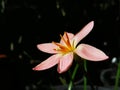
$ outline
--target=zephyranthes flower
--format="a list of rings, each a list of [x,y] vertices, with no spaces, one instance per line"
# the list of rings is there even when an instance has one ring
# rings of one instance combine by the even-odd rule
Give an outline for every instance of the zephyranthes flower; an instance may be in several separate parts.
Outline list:
[[[92,29],[94,25],[94,21],[92,21],[86,25],[82,30],[75,35],[72,33],[64,32],[64,36],[60,35],[61,38],[60,43],[55,42],[49,43],[39,44],[37,45],[38,49],[44,52],[49,53],[54,55],[51,56],[47,59],[39,64],[35,67],[34,66],[33,70],[43,70],[48,69],[56,65],[57,64],[58,64],[58,68],[57,69],[59,73],[62,73],[68,70],[72,64],[74,58],[74,54],[76,54],[82,58],[92,61],[99,61],[107,59],[108,57],[104,52],[94,47],[87,44],[80,44],[78,45],[79,42],[86,36],[87,36]]]

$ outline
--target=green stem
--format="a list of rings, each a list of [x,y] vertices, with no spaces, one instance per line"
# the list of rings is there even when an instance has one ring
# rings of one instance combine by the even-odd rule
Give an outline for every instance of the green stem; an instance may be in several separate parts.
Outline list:
[[[115,85],[114,90],[118,90],[118,87],[120,75],[120,62],[119,60],[117,71],[115,82]]]
[[[77,63],[72,74],[72,75],[68,88],[68,90],[72,90],[73,82],[74,79],[78,68],[79,66],[79,64]]]
[[[84,90],[87,90],[87,79],[85,75],[84,76],[83,80],[84,78]],[[87,71],[87,63],[85,59],[84,61],[84,69],[86,73]]]

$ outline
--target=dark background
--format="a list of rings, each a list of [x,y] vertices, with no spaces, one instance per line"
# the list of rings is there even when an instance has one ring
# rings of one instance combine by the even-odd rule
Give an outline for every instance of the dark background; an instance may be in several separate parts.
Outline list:
[[[89,44],[98,48],[105,52],[110,58],[106,61],[96,62],[92,62],[88,61],[88,70],[89,76],[93,85],[103,86],[105,84],[101,81],[100,76],[102,71],[109,68],[114,68],[111,62],[114,57],[119,59],[120,47],[120,38],[119,34],[120,26],[120,8],[119,3],[120,5],[120,0],[1,0],[0,3],[0,30],[0,54],[4,54],[8,57],[4,58],[0,58],[0,90],[35,90],[39,90],[48,86],[60,85],[61,83],[58,76],[65,77],[69,82],[68,74],[67,72],[63,74],[58,74],[56,70],[57,66],[54,67],[48,70],[37,72],[33,71],[32,68],[42,61],[51,55],[39,51],[36,47],[37,44],[42,43],[54,41],[59,41],[60,37],[58,36],[65,31],[69,32],[76,33],[85,25],[89,22],[93,20],[95,24],[93,29],[91,33],[85,38],[81,42]],[[76,80],[81,79],[83,74],[82,68],[81,68],[76,77]],[[115,82],[107,84],[112,86]]]

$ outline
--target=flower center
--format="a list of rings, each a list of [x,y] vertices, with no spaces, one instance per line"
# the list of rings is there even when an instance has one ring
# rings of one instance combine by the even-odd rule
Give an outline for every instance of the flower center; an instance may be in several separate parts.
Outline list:
[[[65,54],[69,52],[73,52],[75,48],[74,46],[74,42],[71,44],[70,40],[67,33],[66,32],[64,33],[65,37],[64,38],[61,34],[60,36],[62,41],[62,43],[58,43],[54,42],[53,43],[59,47],[57,48],[53,49],[63,54]]]

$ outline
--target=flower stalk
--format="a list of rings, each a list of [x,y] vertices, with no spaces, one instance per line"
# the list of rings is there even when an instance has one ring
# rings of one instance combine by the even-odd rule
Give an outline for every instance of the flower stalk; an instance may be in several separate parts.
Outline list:
[[[76,73],[78,69],[79,65],[77,62],[76,65],[73,71],[72,75],[68,88],[68,90],[72,90],[73,83]]]
[[[118,90],[119,81],[120,75],[120,62],[119,60],[117,71],[116,75],[115,82],[114,90]]]
[[[84,76],[83,80],[84,78],[84,90],[87,90],[87,79],[85,74]],[[87,71],[87,63],[85,59],[84,61],[84,68],[86,74]]]

